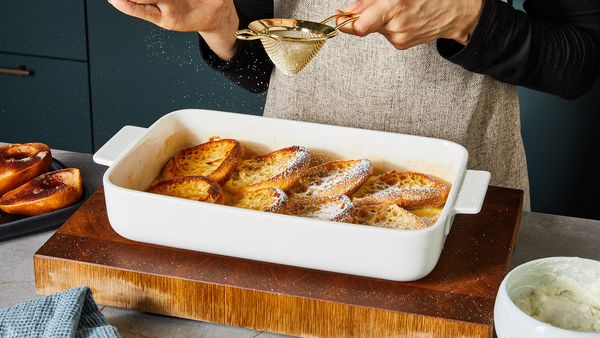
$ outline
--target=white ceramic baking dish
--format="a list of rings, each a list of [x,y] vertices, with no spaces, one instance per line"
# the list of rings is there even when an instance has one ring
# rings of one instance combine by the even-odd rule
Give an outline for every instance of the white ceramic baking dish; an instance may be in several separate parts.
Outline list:
[[[116,232],[131,240],[243,258],[398,281],[412,281],[423,277],[434,269],[456,213],[479,213],[486,192],[490,176],[489,172],[466,170],[468,154],[465,148],[452,142],[437,139],[390,133],[214,111],[189,109],[172,112],[161,118],[148,128],[125,126],[94,155],[95,162],[110,166],[103,178],[109,221]],[[211,135],[237,139],[252,153],[262,153],[292,145],[303,145],[319,156],[334,159],[348,159],[369,158],[379,170],[400,169],[419,171],[439,177],[452,185],[446,204],[436,224],[423,230],[398,230],[324,221],[285,215],[261,212],[147,193],[143,191],[156,178],[165,162],[180,150],[206,141]]]

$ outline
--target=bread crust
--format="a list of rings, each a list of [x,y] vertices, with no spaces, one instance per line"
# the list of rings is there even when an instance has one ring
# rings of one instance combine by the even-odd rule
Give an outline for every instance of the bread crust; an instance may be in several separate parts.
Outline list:
[[[269,187],[276,187],[282,190],[286,191],[294,185],[306,171],[310,163],[310,156],[309,152],[306,148],[299,146],[293,146],[280,149],[267,154],[255,156],[240,163],[233,172],[230,178],[224,185],[224,189],[235,194],[257,190]]]
[[[438,207],[434,207],[436,208],[425,208],[410,210],[411,214],[412,213],[421,219],[427,226],[431,226],[437,222],[442,211],[442,208]]]
[[[333,197],[295,198],[290,198],[285,209],[285,214],[303,217],[313,218],[330,221],[343,222],[351,222],[353,218],[354,205],[348,196],[342,195]]]
[[[448,194],[448,189],[444,183],[430,176],[424,174],[413,172],[390,171],[380,175],[371,177],[353,194],[353,202],[357,205],[388,204],[396,204],[407,209],[413,209],[431,207],[438,207],[444,205]]]
[[[52,157],[50,149],[46,144],[40,143],[27,143],[23,144],[13,144],[0,146],[0,196],[9,191],[20,186],[50,169],[52,161]]]
[[[68,168],[42,174],[15,189],[4,194],[0,199],[0,209],[6,213],[27,215],[32,216],[58,210],[75,203],[81,198],[82,192],[82,182],[79,169],[73,168]]]
[[[350,195],[360,187],[373,172],[373,167],[371,161],[367,159],[360,159],[358,160],[349,160],[331,161],[309,169],[306,174],[302,176],[298,183],[290,189],[290,193],[294,198],[309,197],[328,197],[343,195]]]
[[[266,188],[248,192],[233,196],[226,200],[226,204],[231,206],[267,212],[279,213],[279,212],[283,211],[284,207],[288,200],[287,194],[281,189],[273,187]]]
[[[159,182],[146,189],[148,192],[175,197],[211,203],[223,204],[224,200],[224,194],[222,188],[214,181],[206,177],[198,176],[185,176]]]
[[[412,230],[425,228],[428,226],[422,219],[403,208],[394,204],[378,204],[376,205],[364,205],[356,206],[354,213],[353,223],[358,224],[398,229]]]
[[[179,177],[192,176],[204,176],[218,183],[226,181],[242,158],[244,151],[242,146],[237,140],[229,139],[219,139],[217,138],[190,148],[184,149],[168,161],[163,168],[158,180],[167,180]]]

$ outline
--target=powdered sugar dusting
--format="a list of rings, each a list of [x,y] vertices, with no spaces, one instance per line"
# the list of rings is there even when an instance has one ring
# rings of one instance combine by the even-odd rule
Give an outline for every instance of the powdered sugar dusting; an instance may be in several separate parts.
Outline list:
[[[237,207],[262,211],[271,212],[279,212],[288,200],[286,193],[281,189],[274,187],[270,187],[244,193],[241,195],[231,197],[226,200],[226,204]]]
[[[228,182],[225,185],[226,189],[234,191],[241,188],[245,188],[271,181],[273,186],[277,186],[285,190],[297,182],[308,166],[310,159],[310,155],[308,149],[300,146],[291,146],[291,147],[280,149],[264,155],[256,155],[249,159],[242,161],[236,168]]]
[[[310,161],[310,153],[308,149],[302,146],[294,146],[296,149],[295,155],[288,160],[287,164],[287,168],[280,174],[284,176],[289,175],[290,172],[295,172],[299,166],[300,168]]]
[[[6,161],[9,162],[28,162],[32,160],[34,158],[30,156],[26,157],[20,158],[7,158]]]
[[[334,196],[351,192],[357,188],[372,173],[372,165],[370,160],[366,159],[351,161],[335,161],[326,163],[311,169],[308,174],[301,178],[300,183],[295,189],[292,189],[292,193],[308,197],[311,196],[315,197]]]
[[[419,173],[390,171],[378,176],[372,177],[358,190],[354,196],[354,202],[358,204],[398,204],[404,207],[413,208],[422,207],[428,205],[438,205],[443,203],[447,195],[447,189],[444,184],[428,176]]]
[[[350,221],[354,206],[349,197],[345,195],[341,195],[331,198],[332,197],[318,198],[292,198],[288,203],[286,213],[298,216],[333,221]]]
[[[369,195],[370,198],[387,199],[396,199],[401,197],[399,196],[413,195],[418,194],[420,198],[426,198],[432,196],[439,193],[439,189],[423,187],[416,188],[404,187],[392,186],[388,186]]]

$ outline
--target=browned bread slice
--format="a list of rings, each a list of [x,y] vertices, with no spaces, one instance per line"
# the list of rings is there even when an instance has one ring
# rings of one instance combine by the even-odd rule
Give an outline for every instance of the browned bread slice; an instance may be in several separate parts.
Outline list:
[[[346,222],[351,222],[353,213],[354,206],[348,196],[344,195],[333,197],[303,198],[295,199],[290,199],[287,204],[285,210],[285,214],[331,221]]]
[[[52,161],[51,151],[47,145],[40,143],[28,143],[24,144],[13,144],[0,146],[0,196],[8,191],[13,189],[46,172],[50,169]]]
[[[79,200],[82,194],[82,182],[79,169],[73,168],[68,168],[42,174],[17,188],[6,193],[0,198],[0,209],[6,213],[28,215],[38,215],[60,209],[75,203]]]
[[[371,162],[367,159],[360,159],[358,160],[336,161],[328,162],[318,166],[309,169],[296,185],[290,189],[290,195],[296,197],[323,197],[330,196],[349,195],[359,188],[372,173],[373,169]]]
[[[243,161],[236,167],[229,180],[225,183],[224,188],[230,192],[237,193],[244,191],[252,191],[269,187],[276,187],[285,191],[297,183],[300,178],[308,168],[310,157],[309,152],[306,148],[298,146],[294,146],[285,148],[263,155],[258,155]]]
[[[420,208],[422,209],[411,210],[409,211],[419,217],[425,224],[429,226],[433,225],[437,221],[442,210],[442,208]]]
[[[210,141],[181,151],[166,163],[160,175],[160,180],[166,180],[179,177],[192,176],[202,176],[207,177],[217,182],[224,182],[230,175],[243,156],[243,149],[241,145],[238,141],[230,139],[214,139]]]
[[[282,210],[288,198],[285,192],[279,188],[271,187],[248,192],[235,196],[228,200],[226,204],[237,207],[261,211],[278,213]]]
[[[430,176],[414,172],[405,172],[391,171],[380,175],[370,177],[363,186],[359,188],[353,196],[353,202],[357,205],[380,204],[397,204],[402,207],[408,209],[412,209],[428,207],[437,207],[444,204],[448,194],[448,189],[442,182]]]
[[[197,176],[186,176],[163,181],[151,186],[147,191],[153,193],[205,202],[222,204],[224,201],[224,196],[222,188],[215,182],[205,177]]]
[[[410,212],[394,204],[379,204],[375,205],[366,205],[356,206],[354,214],[354,223],[372,226],[376,226],[399,229],[419,229],[427,227],[427,224],[418,217]]]

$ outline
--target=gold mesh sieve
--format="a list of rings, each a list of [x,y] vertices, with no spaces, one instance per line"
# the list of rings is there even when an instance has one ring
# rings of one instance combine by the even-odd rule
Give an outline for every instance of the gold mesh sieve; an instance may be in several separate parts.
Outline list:
[[[328,39],[337,35],[339,28],[357,19],[360,16],[350,13],[340,13],[331,16],[319,23],[293,19],[263,19],[254,21],[249,24],[248,29],[238,30],[235,34],[236,38],[242,40],[253,40],[260,39],[266,52],[277,68],[285,74],[290,76],[298,74],[314,57],[323,46]],[[339,17],[351,17],[334,27],[325,24],[328,22]]]

